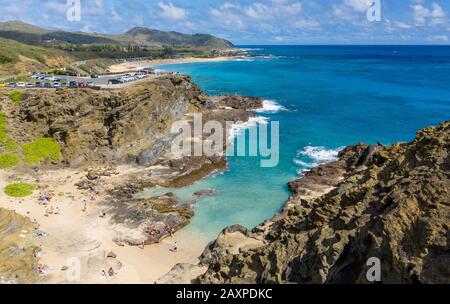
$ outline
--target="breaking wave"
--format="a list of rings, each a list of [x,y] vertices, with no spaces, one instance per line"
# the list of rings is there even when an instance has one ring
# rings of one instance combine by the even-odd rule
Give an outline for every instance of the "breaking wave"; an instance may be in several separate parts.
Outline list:
[[[254,111],[257,113],[278,113],[276,112],[287,110],[287,109],[278,103],[272,100],[264,100],[263,103],[263,107]]]
[[[232,141],[244,131],[250,128],[257,127],[259,123],[260,124],[268,124],[268,118],[260,116],[255,116],[257,117],[251,117],[247,122],[240,124],[233,124],[230,130],[230,140],[233,140]]]
[[[301,167],[298,172],[301,176],[305,171],[308,171],[313,168],[319,165],[327,163],[332,162],[338,159],[339,152],[343,149],[342,148],[334,149],[327,149],[322,146],[307,146],[301,150],[297,153],[297,157],[293,160],[295,164]]]

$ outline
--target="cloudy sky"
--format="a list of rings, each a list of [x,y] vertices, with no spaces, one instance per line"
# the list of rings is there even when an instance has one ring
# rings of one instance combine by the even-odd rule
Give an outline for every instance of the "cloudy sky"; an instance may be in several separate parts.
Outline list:
[[[181,1],[173,0],[79,0],[81,4],[80,21],[69,21],[67,17],[68,3],[78,0],[22,0],[18,1],[0,0],[1,9],[0,21],[20,20],[51,29],[57,29],[115,34],[124,32],[132,27],[139,26],[190,33],[211,33],[230,40],[236,44],[427,44],[450,44],[450,0],[379,0],[381,5],[381,21],[368,21],[367,11],[375,12],[376,7],[370,8],[365,0],[243,0],[239,1],[197,0]]]

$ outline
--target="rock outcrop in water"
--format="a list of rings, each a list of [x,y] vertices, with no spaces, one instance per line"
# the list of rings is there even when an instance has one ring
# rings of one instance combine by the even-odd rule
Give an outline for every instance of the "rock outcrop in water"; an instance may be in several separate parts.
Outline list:
[[[402,143],[387,147],[359,145],[347,148],[341,152],[339,161],[315,168],[303,178],[289,184],[294,193],[282,214],[250,231],[238,226],[226,229],[203,253],[199,267],[207,266],[208,270],[192,282],[209,283],[368,283],[366,276],[368,268],[366,264],[369,258],[376,257],[381,261],[381,279],[383,283],[450,283],[449,221],[450,217],[450,122],[419,131],[413,143]]]

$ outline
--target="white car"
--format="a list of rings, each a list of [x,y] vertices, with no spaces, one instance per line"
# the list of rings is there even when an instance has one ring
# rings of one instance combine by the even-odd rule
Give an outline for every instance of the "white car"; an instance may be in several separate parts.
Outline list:
[[[17,85],[17,87],[24,87],[27,85],[23,82],[18,82]]]

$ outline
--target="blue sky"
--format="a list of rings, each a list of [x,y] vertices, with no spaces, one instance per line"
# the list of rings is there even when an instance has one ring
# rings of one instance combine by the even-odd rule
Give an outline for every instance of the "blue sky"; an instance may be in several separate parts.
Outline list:
[[[241,1],[195,0],[184,1],[172,0],[149,0],[145,1],[131,0],[81,0],[81,21],[71,21],[67,19],[67,0],[22,0],[18,1],[0,0],[1,9],[0,21],[20,20],[47,28],[113,34],[122,33],[135,26],[139,26],[190,33],[210,33],[230,40],[236,44],[450,44],[450,0],[379,0],[381,5],[381,21],[370,22],[367,17],[368,0],[245,0]]]

